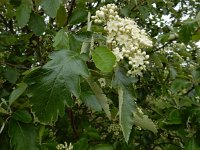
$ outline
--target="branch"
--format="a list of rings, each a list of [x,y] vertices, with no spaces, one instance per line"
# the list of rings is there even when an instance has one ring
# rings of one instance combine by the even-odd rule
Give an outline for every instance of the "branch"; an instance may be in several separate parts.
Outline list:
[[[76,138],[78,137],[77,129],[76,128],[75,120],[72,109],[70,108],[67,109],[69,119],[70,119],[71,124],[73,131],[75,139]]]
[[[64,26],[66,26],[68,24],[69,20],[69,19],[71,16],[74,8],[76,4],[76,0],[72,0],[71,3],[68,13],[67,21],[66,22]]]
[[[172,41],[169,41],[163,45],[152,51],[153,52],[159,51],[159,50],[164,48],[166,46],[170,44],[171,44]]]
[[[19,66],[15,64],[13,64],[6,62],[0,62],[1,65],[6,65],[12,67],[14,67],[18,69],[26,70],[30,69],[30,68],[23,66]]]

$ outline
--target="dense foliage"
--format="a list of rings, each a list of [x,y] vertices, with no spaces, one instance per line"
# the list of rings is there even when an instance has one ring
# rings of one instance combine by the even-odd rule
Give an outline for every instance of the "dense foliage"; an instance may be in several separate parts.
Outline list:
[[[141,150],[200,150],[200,52],[197,43],[200,39],[200,2],[191,0],[87,0],[0,0],[0,137],[0,150],[53,150],[57,149],[76,150],[130,150],[134,149]]]

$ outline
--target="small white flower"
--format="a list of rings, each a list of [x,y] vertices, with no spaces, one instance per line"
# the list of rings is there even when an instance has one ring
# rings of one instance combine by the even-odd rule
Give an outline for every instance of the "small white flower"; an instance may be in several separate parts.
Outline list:
[[[100,84],[101,87],[105,87],[106,86],[106,82],[105,78],[99,78],[98,80]]]

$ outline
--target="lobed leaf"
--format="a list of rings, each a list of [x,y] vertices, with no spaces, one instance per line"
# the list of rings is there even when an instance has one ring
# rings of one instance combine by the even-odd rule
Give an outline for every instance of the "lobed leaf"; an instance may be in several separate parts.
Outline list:
[[[105,94],[104,94],[102,90],[98,85],[98,84],[91,79],[89,78],[86,79],[91,88],[95,95],[99,103],[105,112],[108,118],[111,119],[111,113],[109,107],[108,99]]]
[[[95,95],[92,91],[83,91],[81,95],[81,100],[85,103],[87,107],[91,108],[93,110],[97,111],[101,111],[102,110],[102,106],[100,105],[98,100]]]
[[[116,68],[113,81],[112,84],[117,87],[117,86],[124,87],[128,87],[133,85],[133,83],[135,83],[139,80],[137,79],[126,75],[126,72],[124,68],[119,67],[117,68]]]
[[[65,104],[71,106],[73,102],[71,98],[71,92],[74,96],[79,97],[80,93],[80,76],[88,77],[88,71],[86,66],[84,62],[78,53],[68,50],[62,50],[52,54],[50,57],[52,60],[47,63],[43,68],[40,68],[32,72],[26,77],[25,81],[31,83],[29,87],[29,91],[31,92],[32,96],[30,101],[32,105],[32,109],[36,116],[41,122],[49,124],[56,121],[58,117],[58,114],[62,116],[64,113]]]
[[[11,147],[12,147],[16,150],[40,150],[37,147],[36,142],[36,138],[37,134],[36,129],[33,125],[29,124],[22,123],[15,120],[11,119],[9,123],[9,135],[11,139]]]
[[[129,90],[125,88],[119,87],[118,91],[119,97],[119,119],[121,128],[126,142],[128,143],[129,137],[132,129],[133,123],[134,125],[133,114],[135,110],[135,104],[134,99],[135,99]]]

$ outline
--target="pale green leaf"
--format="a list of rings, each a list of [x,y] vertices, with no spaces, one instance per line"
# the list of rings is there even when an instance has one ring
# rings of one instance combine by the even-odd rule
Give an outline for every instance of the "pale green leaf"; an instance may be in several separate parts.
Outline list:
[[[94,94],[93,92],[89,91],[83,91],[82,89],[81,99],[86,105],[88,107],[92,109],[93,110],[97,111],[101,111],[102,109],[101,105],[99,104],[98,100]]]
[[[27,87],[27,84],[25,83],[22,83],[18,84],[16,89],[13,90],[9,98],[9,105],[10,105],[16,100],[23,94]]]
[[[37,14],[32,13],[29,21],[29,27],[35,34],[39,36],[40,35],[42,35],[45,30],[46,26],[44,20],[45,19],[41,16]]]
[[[74,96],[79,97],[80,93],[80,76],[88,77],[88,72],[87,67],[83,60],[81,59],[80,54],[73,51],[67,50],[62,50],[54,53],[50,56],[52,60],[47,63],[44,67],[36,70],[32,72],[27,76],[25,81],[30,83],[29,90],[32,95],[30,102],[32,105],[32,109],[36,116],[41,122],[46,123],[51,123],[56,121],[58,117],[58,114],[62,116],[64,114],[65,104],[71,106],[73,102],[71,98],[71,92]]]
[[[69,35],[64,31],[66,30],[62,29],[61,30],[57,32],[56,37],[55,35],[54,39],[53,48],[54,46],[56,50],[65,49],[69,49]]]
[[[32,0],[22,0],[20,6],[17,8],[16,13],[16,17],[18,24],[20,27],[24,27],[28,22],[30,17],[30,14],[32,10],[33,5]]]
[[[134,101],[135,99],[132,94],[129,90],[125,88],[119,87],[118,91],[119,99],[119,119],[121,128],[126,142],[128,143],[129,137],[132,129],[133,123],[134,125],[133,114],[135,110],[135,103]]]
[[[108,72],[112,71],[113,67],[115,64],[116,58],[114,54],[108,49],[105,47],[97,47],[96,49],[92,51],[92,57],[95,64],[97,68],[104,72]]]
[[[5,110],[5,109],[0,106],[0,113],[7,114],[9,113]]]
[[[111,113],[109,107],[108,99],[105,94],[104,94],[102,90],[97,83],[92,80],[93,79],[88,78],[86,79],[91,88],[95,95],[99,103],[105,112],[108,118],[111,119]]]
[[[177,73],[176,69],[172,66],[170,65],[169,67],[170,75],[172,79],[175,79],[177,75]]]
[[[14,150],[39,150],[36,145],[36,140],[37,134],[36,129],[33,125],[29,124],[22,123],[11,119],[9,123],[9,135],[11,139],[11,148],[12,146]]]
[[[41,3],[41,5],[45,11],[46,14],[53,18],[56,17],[57,11],[59,8],[62,2],[62,0],[42,0]]]
[[[118,86],[126,87],[131,86],[139,80],[137,79],[126,75],[126,70],[123,68],[119,67],[117,68],[116,68],[114,76],[113,85],[117,87]]]
[[[200,25],[200,11],[199,11],[196,17],[196,22],[197,20],[199,27]]]
[[[143,115],[141,116],[136,113],[134,113],[134,124],[144,129],[150,130],[151,131],[155,133],[157,133],[157,129],[155,124],[154,123],[151,119],[149,119],[147,115]]]

